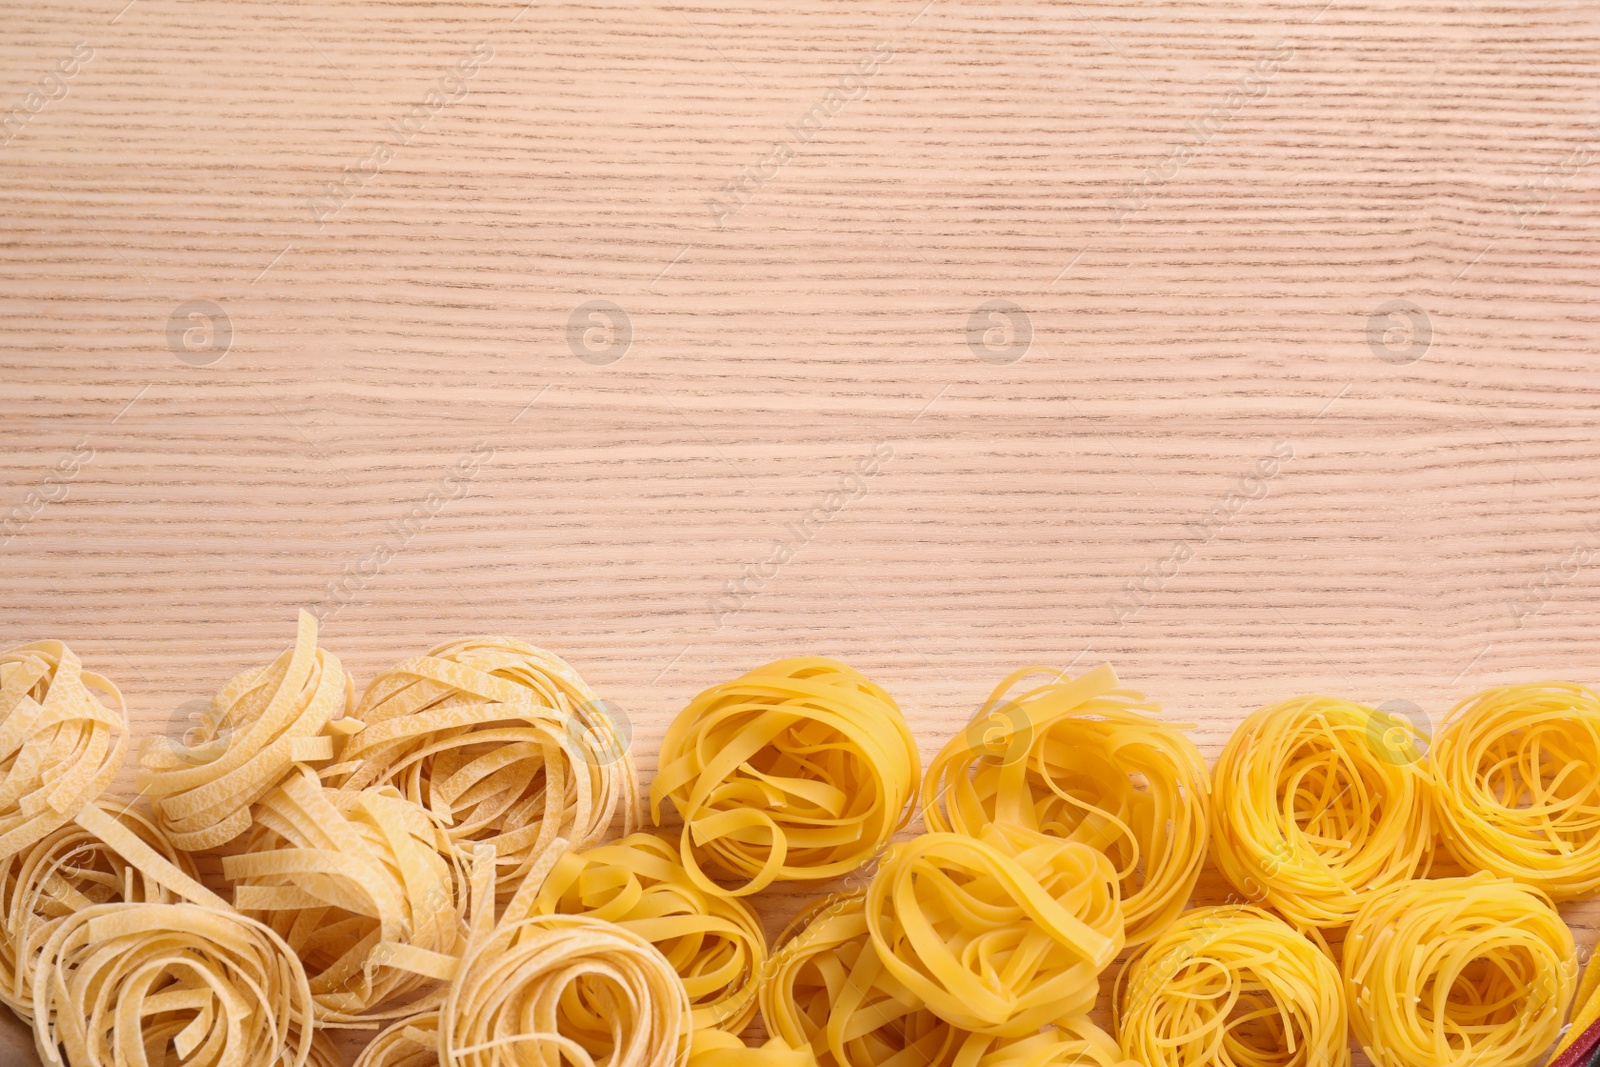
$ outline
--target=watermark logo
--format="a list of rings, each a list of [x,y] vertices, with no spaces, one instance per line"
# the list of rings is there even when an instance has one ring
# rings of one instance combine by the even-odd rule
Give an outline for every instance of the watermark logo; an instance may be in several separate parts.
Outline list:
[[[85,40],[76,44],[69,55],[40,77],[36,86],[26,93],[21,102],[0,115],[0,146],[7,145],[19,135],[29,122],[49,104],[64,99],[69,93],[69,83],[95,55],[94,49]]]
[[[1395,298],[1380,305],[1369,317],[1366,334],[1368,345],[1374,356],[1383,361],[1398,366],[1412,365],[1422,359],[1431,346],[1432,336],[1431,320],[1425,310],[1413,301]]]
[[[622,359],[629,349],[633,338],[631,320],[626,311],[613,301],[602,299],[594,299],[581,304],[572,311],[567,324],[567,343],[572,354],[584,362],[597,366],[611,365]]]
[[[208,300],[190,300],[178,305],[169,317],[166,330],[168,347],[180,361],[195,367],[211,366],[221,360],[231,348],[234,335],[230,317],[218,304]]]
[[[609,700],[600,699],[593,702],[585,702],[578,711],[564,716],[564,735],[562,744],[571,759],[599,768],[609,767],[623,759],[631,749],[633,730],[631,718],[621,706]]]
[[[1035,733],[1032,721],[1026,710],[1013,701],[1008,700],[995,707],[980,712],[961,732],[969,752],[1006,768],[1027,758],[1033,746]]]
[[[163,734],[146,738],[142,746],[143,753],[159,752],[189,767],[208,766],[223,757],[231,746],[235,732],[235,725],[227,715],[219,715],[211,700],[193,699],[179,705],[169,714]]]
[[[1426,754],[1432,735],[1432,725],[1429,716],[1414,702],[1402,699],[1386,701],[1378,706],[1367,721],[1367,743],[1372,752],[1382,761],[1395,765],[1407,765],[1418,762]]]
[[[1016,304],[1008,300],[998,299],[988,301],[976,308],[969,317],[967,327],[967,345],[976,357],[994,366],[1006,366],[1016,363],[1025,357],[1031,346],[1033,332],[1029,316]]]

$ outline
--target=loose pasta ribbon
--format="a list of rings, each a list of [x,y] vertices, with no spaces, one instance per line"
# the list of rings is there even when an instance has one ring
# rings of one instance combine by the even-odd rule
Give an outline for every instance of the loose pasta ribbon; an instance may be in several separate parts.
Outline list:
[[[217,692],[192,744],[178,744],[162,737],[144,745],[137,784],[152,799],[158,823],[177,846],[190,852],[214,848],[243,835],[251,826],[250,807],[286,778],[298,763],[332,758],[334,739],[324,734],[325,727],[353,703],[353,684],[337,656],[316,646],[316,620],[304,610],[299,611],[295,644],[267,665],[240,673]]]
[[[908,803],[920,777],[920,758],[908,725],[890,695],[851,667],[822,657],[779,660],[700,693],[674,720],[663,739],[659,770],[651,787],[652,818],[660,826],[663,800],[670,799],[684,820],[679,854],[692,879],[705,891],[740,896],[758,892],[776,881],[828,879],[844,875],[870,860],[910,818]],[[711,875],[742,881],[734,887],[718,886]]]
[[[755,977],[767,959],[765,939],[758,917],[742,900],[705,892],[693,883],[679,861],[675,847],[652,833],[635,833],[618,842],[564,855],[547,876],[533,909],[535,914],[585,915],[615,923],[652,943],[669,961],[683,981],[693,1007],[693,1024],[697,1030],[713,1026],[737,1035],[747,1025],[756,1010]]]
[[[1189,910],[1128,962],[1120,978],[1114,1012],[1123,1054],[1146,1067],[1348,1067],[1347,1011],[1334,962],[1316,945],[1275,916],[1253,906],[1237,905]]]
[[[930,830],[948,830],[974,836],[997,819],[1089,845],[1108,856],[1117,869],[1128,944],[1141,944],[1181,913],[1199,878],[1207,850],[1209,783],[1205,762],[1197,746],[1178,727],[1152,717],[1159,709],[1138,693],[1123,688],[1108,663],[1074,679],[1046,668],[1027,667],[1004,679],[967,726],[933,760],[922,786],[924,817]],[[1008,697],[1028,676],[1044,673],[1055,678]]]
[[[1521,1067],[1535,1060],[1555,1039],[1576,985],[1577,965],[1574,938],[1546,895],[1536,889],[1481,872],[1472,876],[1401,883],[1372,894],[1347,932],[1343,950],[1343,980],[1355,1034],[1376,1067]]]
[[[1371,892],[1425,874],[1432,861],[1435,822],[1432,779],[1422,764],[1395,759],[1389,749],[1374,744],[1373,737],[1416,729],[1402,719],[1385,722],[1384,732],[1372,728],[1384,713],[1356,703],[1324,696],[1305,696],[1256,710],[1234,731],[1212,771],[1212,854],[1226,878],[1250,901],[1268,904],[1301,930],[1348,925]]]
[[[1428,757],[1437,781],[1443,836],[1448,850],[1468,869],[1486,871],[1539,888],[1559,902],[1589,898],[1600,892],[1600,695],[1582,685],[1552,682],[1492,687],[1456,705],[1435,738]]]
[[[626,834],[637,826],[639,797],[635,765],[620,723],[571,666],[552,653],[509,637],[471,637],[443,644],[378,676],[368,687],[354,716],[364,726],[345,743],[337,764],[324,770],[324,776],[350,790],[386,783],[442,819],[462,849],[486,843],[495,847],[498,892],[507,897],[559,835],[579,848],[600,842],[620,808]]]

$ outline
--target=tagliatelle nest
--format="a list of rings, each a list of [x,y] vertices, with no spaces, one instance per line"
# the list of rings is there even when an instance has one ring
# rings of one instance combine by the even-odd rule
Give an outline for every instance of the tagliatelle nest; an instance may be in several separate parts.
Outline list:
[[[688,1060],[692,1028],[690,1003],[681,981],[663,955],[639,935],[616,925],[584,916],[518,916],[514,900],[510,916],[485,939],[477,936],[440,1013],[440,1061],[443,1067],[519,1067],[565,1061],[578,1067],[684,1067]]]
[[[915,795],[921,772],[918,750],[901,712],[889,694],[854,669],[831,659],[811,657],[775,661],[701,693],[678,715],[665,734],[650,794],[653,820],[660,826],[663,801],[670,799],[683,819],[679,856],[696,884],[706,891],[741,896],[757,892],[776,881],[828,879],[844,875],[870,860],[911,817],[908,801]],[[743,880],[736,888],[717,885],[711,875]]]
[[[439,1067],[438,1020],[437,1011],[397,1021],[371,1041],[358,1057],[354,1067]]]
[[[586,915],[614,923],[647,939],[667,958],[683,981],[691,1002],[695,1029],[717,1027],[735,1034],[743,1030],[755,1013],[755,979],[767,957],[765,939],[758,917],[743,901],[702,891],[691,881],[671,844],[650,833],[635,833],[618,842],[568,854],[556,862],[533,907],[536,914]]]
[[[491,844],[496,850],[498,892],[508,895],[558,836],[581,848],[599,842],[621,808],[625,833],[637,826],[639,796],[634,763],[619,723],[576,672],[556,655],[509,637],[474,637],[446,643],[379,676],[367,689],[354,716],[365,726],[344,745],[338,764],[324,773],[348,790],[386,783],[442,819],[458,845]]]
[[[235,884],[234,899],[239,910],[270,925],[305,962],[321,1025],[345,1027],[404,1017],[436,1006],[464,946],[469,892],[465,863],[443,828],[425,812],[388,788],[357,791],[324,789],[310,770],[302,769],[261,801],[255,815],[258,824],[242,853],[223,858],[223,874]]]
[[[311,614],[299,612],[295,645],[266,666],[240,673],[217,693],[192,746],[157,738],[143,747],[137,785],[152,798],[157,821],[176,846],[192,852],[217,847],[242,835],[251,826],[250,807],[285,778],[297,762],[330,759],[334,740],[322,734],[328,723],[345,712],[353,700],[353,683],[336,656],[316,646],[317,627]]]
[[[107,903],[90,907],[66,916],[44,947],[33,989],[37,1050],[48,1067],[139,1067],[148,1062],[186,1067],[304,1066],[309,1058],[313,1032],[311,992],[298,959],[274,932],[248,918],[192,904]]]
[[[173,903],[179,898],[90,832],[77,825],[67,825],[0,864],[0,999],[25,1021],[31,1020],[33,1001],[32,980],[40,953],[59,923],[79,910],[106,902]],[[136,812],[101,800],[100,808],[190,877],[198,877],[187,854],[176,851],[157,827]]]
[[[0,653],[0,817],[0,860],[18,853],[65,825],[100,796],[119,772],[125,756],[128,731],[124,702],[118,688],[101,676],[83,671],[77,656],[61,641],[39,641]]]
[[[1210,784],[1204,757],[1179,727],[1151,717],[1156,708],[1139,693],[1123,689],[1109,663],[1074,678],[1038,666],[1021,669],[1002,681],[972,720],[934,759],[922,784],[925,819],[930,830],[951,830],[975,837],[991,822],[1005,822],[1088,845],[1107,855],[1117,869],[1128,944],[1142,944],[1172,922],[1185,906],[1199,878],[1207,852]],[[1028,676],[1043,673],[1056,679],[1008,696]]]

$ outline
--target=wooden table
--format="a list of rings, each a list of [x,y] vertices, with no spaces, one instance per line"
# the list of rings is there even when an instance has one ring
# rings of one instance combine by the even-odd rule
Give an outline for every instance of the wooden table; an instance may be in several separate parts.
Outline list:
[[[768,659],[807,652],[841,657],[881,680],[901,701],[930,755],[1015,666],[1113,663],[1215,753],[1241,715],[1265,701],[1307,691],[1417,703],[1434,719],[1484,684],[1546,676],[1600,680],[1600,465],[1596,456],[1600,11],[1585,3],[968,3],[920,0],[819,5],[239,3],[76,0],[3,6],[0,258],[4,389],[0,393],[0,642],[60,636],[125,689],[141,732],[182,731],[191,702],[289,643],[296,606],[321,606],[325,641],[363,681],[392,662],[464,632],[513,632],[562,653],[629,715],[645,775],[667,720],[699,689]]]

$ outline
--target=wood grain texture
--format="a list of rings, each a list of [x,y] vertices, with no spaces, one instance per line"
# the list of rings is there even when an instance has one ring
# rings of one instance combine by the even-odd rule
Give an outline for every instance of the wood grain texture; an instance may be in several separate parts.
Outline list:
[[[846,658],[891,688],[930,756],[1013,667],[1111,661],[1215,751],[1249,708],[1302,691],[1417,702],[1438,722],[1453,702],[1492,682],[1548,676],[1598,682],[1600,464],[1596,457],[1600,7],[1566,2],[1014,2],[442,3],[1,2],[0,343],[0,643],[59,636],[125,688],[141,732],[181,729],[181,707],[289,642],[294,615],[350,573],[323,635],[359,678],[462,632],[511,632],[560,652],[629,715],[646,776],[667,720],[699,689],[783,654]],[[632,340],[616,363],[589,363],[573,310],[594,299],[625,310]],[[169,320],[194,300],[222,309],[232,342],[204,349],[177,349]],[[980,304],[1011,301],[1033,335],[1022,359],[985,349]],[[881,441],[893,457],[807,538],[793,533]],[[1274,449],[1288,451],[1272,477],[1241,483]],[[715,599],[743,579],[746,602],[721,616]],[[1379,315],[1391,300],[1421,309],[1416,322]],[[794,559],[763,566],[783,539]]]

